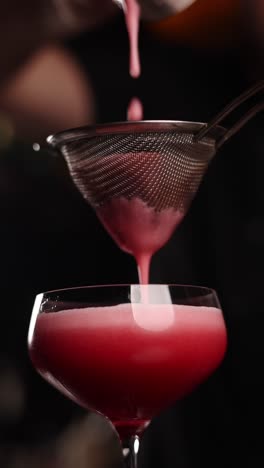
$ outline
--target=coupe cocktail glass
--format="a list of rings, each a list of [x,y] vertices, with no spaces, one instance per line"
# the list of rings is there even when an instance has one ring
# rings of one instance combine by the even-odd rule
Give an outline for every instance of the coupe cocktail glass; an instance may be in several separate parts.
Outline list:
[[[85,287],[53,291],[40,294],[36,297],[31,319],[28,336],[29,351],[33,364],[42,376],[65,395],[83,407],[102,414],[109,419],[120,437],[130,467],[136,467],[141,434],[153,417],[193,390],[215,370],[222,360],[226,349],[226,329],[220,305],[216,293],[211,289],[192,286],[168,285],[152,285],[118,285]]]

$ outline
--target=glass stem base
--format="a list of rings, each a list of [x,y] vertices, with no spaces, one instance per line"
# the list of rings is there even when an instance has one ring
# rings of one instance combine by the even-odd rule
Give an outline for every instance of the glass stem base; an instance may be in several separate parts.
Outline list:
[[[128,441],[124,441],[122,444],[124,463],[125,468],[138,468],[138,454],[140,446],[140,438],[138,435],[134,435],[130,437]]]

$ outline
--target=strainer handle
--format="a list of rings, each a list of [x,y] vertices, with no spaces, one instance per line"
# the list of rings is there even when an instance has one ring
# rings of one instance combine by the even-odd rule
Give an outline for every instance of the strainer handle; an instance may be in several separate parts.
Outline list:
[[[194,136],[194,141],[199,141],[207,135],[213,128],[219,124],[236,109],[242,104],[247,101],[258,93],[264,89],[264,79],[255,84],[233,100]],[[253,117],[259,112],[263,109],[263,103],[256,104],[235,124],[223,135],[216,145],[218,148],[226,141],[238,131]]]
[[[216,143],[216,149],[218,149],[230,138],[234,135],[250,120],[258,113],[264,110],[264,101],[262,101],[254,106],[239,120],[228,130],[224,134]]]

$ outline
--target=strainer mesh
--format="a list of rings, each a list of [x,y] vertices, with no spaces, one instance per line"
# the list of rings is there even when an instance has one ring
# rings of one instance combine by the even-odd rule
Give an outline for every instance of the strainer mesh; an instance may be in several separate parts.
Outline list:
[[[210,139],[194,142],[192,133],[180,133],[173,131],[150,132],[111,133],[76,139],[65,143],[60,148],[67,162],[73,180],[84,197],[95,209],[113,198],[122,197],[129,199],[136,197],[141,199],[149,206],[158,211],[171,207],[177,210],[186,211],[198,188],[209,162],[215,153],[214,141]]]

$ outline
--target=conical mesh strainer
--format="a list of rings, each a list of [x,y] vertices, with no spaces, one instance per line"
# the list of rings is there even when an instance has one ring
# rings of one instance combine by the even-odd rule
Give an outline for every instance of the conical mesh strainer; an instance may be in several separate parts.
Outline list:
[[[172,121],[143,121],[141,122],[126,122],[67,131],[48,138],[48,142],[62,154],[67,162],[72,179],[86,200],[96,209],[115,198],[121,197],[126,199],[139,198],[147,205],[157,211],[169,208],[185,213],[197,191],[202,178],[208,166],[216,151],[216,142],[225,132],[225,128],[218,126],[214,127],[202,140],[194,142],[194,137],[205,124],[199,123]]]
[[[124,122],[93,127],[88,127],[62,132],[48,138],[48,144],[59,151],[66,159],[72,179],[87,201],[96,209],[117,198],[128,199],[136,198],[141,200],[149,207],[157,212],[171,208],[179,212],[185,213],[197,191],[198,187],[211,159],[215,154],[218,148],[237,132],[253,117],[264,109],[264,103],[263,99],[256,103],[228,130],[218,125],[237,108],[264,90],[264,79],[244,92],[230,103],[207,124],[194,122],[172,121],[156,121]]]

